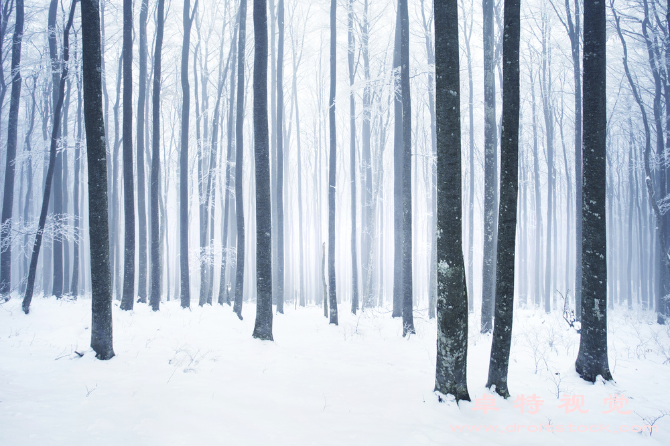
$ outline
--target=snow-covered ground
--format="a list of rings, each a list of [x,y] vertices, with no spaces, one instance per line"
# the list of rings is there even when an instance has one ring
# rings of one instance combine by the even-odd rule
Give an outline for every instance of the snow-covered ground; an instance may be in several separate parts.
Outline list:
[[[18,296],[0,306],[0,445],[323,445],[572,444],[670,444],[670,327],[655,325],[653,313],[614,311],[609,320],[609,358],[615,382],[590,384],[580,380],[573,369],[580,336],[558,314],[549,316],[534,310],[516,310],[509,375],[511,396],[507,401],[485,389],[491,338],[480,334],[474,316],[470,321],[468,377],[471,402],[439,401],[434,389],[436,324],[420,311],[415,314],[417,334],[405,340],[401,335],[401,321],[390,318],[390,312],[374,310],[351,315],[346,304],[340,305],[340,326],[329,325],[320,308],[286,308],[286,314],[274,317],[274,343],[252,340],[255,305],[245,303],[241,322],[226,305],[182,310],[177,301],[163,303],[160,312],[154,314],[146,305],[136,304],[134,312],[124,312],[114,305],[114,346],[116,357],[109,361],[96,360],[90,346],[90,300],[34,299],[29,316],[22,313]],[[665,411],[668,415],[655,421],[652,434],[628,432],[649,424]],[[520,406],[521,396],[527,400],[534,394],[543,404]],[[498,409],[485,412],[480,409],[491,403]]]

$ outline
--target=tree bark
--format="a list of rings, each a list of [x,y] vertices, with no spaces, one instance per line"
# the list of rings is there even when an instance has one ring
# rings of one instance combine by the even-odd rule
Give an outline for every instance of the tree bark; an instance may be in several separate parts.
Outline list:
[[[23,0],[16,0],[14,33],[12,40],[12,50],[11,73],[13,73],[7,136],[7,146],[3,202],[2,211],[2,229],[0,233],[2,248],[0,256],[0,297],[8,301],[11,288],[11,232],[13,204],[16,149],[17,145],[18,119],[22,81],[20,70],[21,52],[24,23],[24,5]]]
[[[255,49],[253,83],[254,98],[253,103],[255,165],[256,181],[256,228],[257,310],[253,338],[273,341],[272,330],[273,313],[272,308],[272,296],[271,211],[269,142],[268,121],[267,76],[268,43],[267,20],[267,8],[265,0],[254,0],[253,18],[254,22],[254,35]]]
[[[494,0],[483,0],[484,70],[485,137],[484,147],[485,157],[485,178],[484,193],[485,197],[484,210],[485,215],[484,224],[484,243],[482,289],[481,332],[487,333],[491,332],[495,293],[496,251],[495,247],[497,212],[496,200],[497,190],[497,132],[496,117],[494,39]]]
[[[500,202],[498,233],[495,309],[495,316],[487,388],[494,386],[497,393],[505,398],[509,397],[507,379],[512,336],[515,278],[515,260],[517,204],[518,188],[519,118],[520,107],[519,82],[520,9],[520,0],[504,0],[503,74],[503,90],[501,152]]]
[[[606,132],[607,128],[606,111],[606,16],[605,3],[594,0],[585,0],[584,5],[584,57],[583,61],[584,73],[584,104],[583,198],[582,202],[583,214],[582,263],[583,269],[582,285],[583,293],[581,314],[582,322],[579,353],[575,366],[577,373],[586,381],[595,382],[598,375],[607,380],[613,380],[608,366],[607,345],[607,310],[606,306],[607,284],[606,235],[607,237],[606,214]]]
[[[82,24],[83,77],[84,89],[84,107],[87,147],[89,198],[89,230],[91,258],[92,305],[91,345],[98,359],[105,360],[114,357],[112,338],[112,310],[111,277],[109,258],[109,243],[107,205],[107,184],[105,131],[102,106],[101,61],[99,0],[82,0],[81,8]]]
[[[241,0],[239,14],[238,72],[237,101],[236,138],[235,189],[237,233],[237,249],[236,272],[235,295],[233,310],[237,315],[242,320],[242,311],[243,297],[245,246],[244,215],[242,179],[243,171],[243,131],[244,109],[244,78],[246,34],[247,0]]]
[[[278,313],[283,313],[284,301],[284,288],[285,284],[284,271],[285,264],[284,253],[284,225],[283,192],[284,172],[283,163],[284,159],[283,146],[283,141],[284,123],[283,121],[284,103],[283,77],[285,28],[284,27],[284,0],[278,0],[278,44],[277,67],[277,99],[276,120],[277,122],[275,130],[276,134],[276,155],[277,171],[276,190],[277,238],[277,282],[276,286],[277,292],[276,300]]]
[[[352,287],[351,310],[354,315],[359,307],[358,288],[357,230],[356,217],[357,204],[356,201],[356,134],[355,101],[353,89],[355,74],[354,60],[355,46],[355,41],[353,33],[353,0],[349,0],[348,4],[347,25],[348,30],[347,34],[348,50],[347,55],[349,76],[350,92],[349,96],[350,102],[350,177],[351,203],[351,245]]]
[[[181,148],[179,157],[180,165],[180,240],[181,306],[189,309],[190,303],[189,249],[188,236],[188,209],[190,204],[188,194],[188,141],[190,98],[190,88],[188,78],[188,60],[190,52],[190,31],[198,4],[198,0],[195,1],[194,7],[191,14],[190,0],[184,0],[183,19],[184,35],[182,49],[181,74],[181,82],[183,101],[182,109]]]
[[[124,270],[123,293],[121,305],[122,310],[132,310],[134,299],[135,261],[135,227],[134,194],[132,131],[132,104],[133,100],[132,83],[132,37],[133,19],[132,0],[124,0],[123,7],[123,128],[123,169],[124,203]]]
[[[392,317],[402,317],[403,305],[403,222],[403,166],[403,119],[401,75],[401,65],[402,17],[400,7],[397,11],[393,59],[394,87],[394,193],[394,248],[393,303]]]
[[[148,0],[142,0],[140,8],[139,21],[139,66],[137,114],[136,126],[137,138],[136,160],[137,166],[137,207],[139,232],[138,237],[139,246],[138,261],[138,302],[146,303],[147,297],[147,231],[145,177],[145,163],[144,159],[145,151],[145,111],[148,107],[146,103],[147,71],[147,34]]]
[[[336,80],[336,12],[337,0],[331,0],[330,17],[330,82],[329,105],[330,149],[329,161],[328,216],[328,256],[330,323],[338,326],[338,317],[336,287],[335,266],[335,210],[336,188],[336,172],[337,158],[335,110]]]
[[[438,220],[437,226],[438,286],[437,309],[437,349],[435,390],[445,394],[452,394],[457,402],[461,400],[470,401],[467,384],[468,310],[467,291],[462,246],[462,212],[460,103],[458,7],[456,1],[445,2],[434,0],[436,93]]]
[[[160,306],[162,273],[161,250],[161,236],[159,228],[159,196],[161,188],[160,179],[160,108],[161,104],[160,97],[161,89],[162,49],[165,17],[164,8],[164,0],[158,0],[157,11],[156,39],[154,56],[153,95],[153,114],[152,125],[153,129],[151,169],[150,211],[151,225],[151,280],[150,303],[153,311],[158,311]]]

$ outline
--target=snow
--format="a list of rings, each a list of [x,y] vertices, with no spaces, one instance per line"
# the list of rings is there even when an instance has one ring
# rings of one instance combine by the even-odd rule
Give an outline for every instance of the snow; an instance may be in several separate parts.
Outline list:
[[[340,326],[329,325],[321,307],[294,308],[286,304],[286,314],[274,317],[274,342],[252,340],[254,304],[246,303],[243,322],[226,305],[182,310],[178,301],[163,302],[159,313],[140,303],[129,313],[114,305],[114,345],[116,357],[109,361],[96,360],[90,346],[90,299],[75,301],[35,298],[29,316],[21,313],[19,297],[0,305],[0,445],[135,445],[310,445],[353,445],[540,444],[547,445],[626,444],[670,444],[670,327],[654,324],[654,313],[614,310],[609,319],[610,367],[616,382],[590,384],[581,380],[573,370],[580,337],[558,314],[547,315],[537,310],[515,310],[509,377],[510,398],[505,400],[485,388],[491,337],[477,333],[478,321],[470,317],[468,380],[471,402],[439,401],[434,389],[436,324],[427,318],[427,311],[416,311],[414,318],[417,334],[402,338],[402,322],[386,310],[366,310],[355,316],[340,310]],[[656,421],[657,431],[650,433],[614,432],[621,426],[651,425],[642,418],[659,416],[665,410],[669,415]],[[521,413],[514,403],[522,395],[526,400],[534,394],[544,401],[537,414]],[[583,414],[576,410],[566,415],[560,395],[584,396]],[[564,425],[565,432],[507,432],[515,426]],[[621,408],[631,414],[608,413],[607,397],[617,394],[629,399]],[[611,432],[569,432],[568,424],[576,426],[608,425]],[[496,432],[458,432],[464,426],[496,426]],[[482,412],[483,397],[492,398],[497,411]]]

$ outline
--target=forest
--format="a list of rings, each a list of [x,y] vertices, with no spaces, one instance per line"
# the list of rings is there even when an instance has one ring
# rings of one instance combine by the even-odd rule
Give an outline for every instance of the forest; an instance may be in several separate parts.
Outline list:
[[[268,444],[443,444],[451,440],[476,444],[549,443],[670,443],[670,145],[670,0],[481,0],[37,0],[0,0],[0,397],[0,444]]]

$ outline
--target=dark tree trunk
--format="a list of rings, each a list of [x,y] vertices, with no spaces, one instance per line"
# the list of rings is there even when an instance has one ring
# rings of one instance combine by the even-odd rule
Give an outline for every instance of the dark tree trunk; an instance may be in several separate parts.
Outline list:
[[[245,237],[244,224],[242,174],[243,176],[243,132],[244,110],[244,78],[246,34],[247,0],[241,0],[239,14],[238,70],[236,134],[235,188],[236,210],[237,236],[237,249],[236,272],[235,295],[233,310],[237,315],[242,320],[243,289],[244,279]]]
[[[354,58],[355,48],[355,44],[353,24],[353,0],[349,0],[347,17],[348,29],[347,37],[348,45],[348,62],[350,89],[350,174],[351,200],[351,238],[352,284],[351,312],[355,315],[359,305],[358,288],[357,230],[356,215],[357,206],[356,199],[356,132],[355,101],[353,87],[355,76]]]
[[[147,34],[148,0],[143,0],[140,7],[139,24],[139,66],[137,114],[136,126],[137,138],[136,160],[137,166],[137,206],[139,235],[138,240],[139,244],[138,263],[138,302],[146,303],[147,297],[147,231],[145,179],[145,109],[148,108],[146,102],[147,72]]]
[[[181,129],[180,172],[180,241],[181,307],[186,308],[190,307],[190,291],[188,241],[188,209],[190,204],[188,196],[188,141],[190,98],[190,88],[188,80],[188,60],[190,52],[190,32],[198,2],[196,0],[192,14],[190,7],[190,0],[184,0],[183,21],[184,33],[182,49],[181,72],[181,83],[183,99]]]
[[[0,298],[8,299],[11,288],[11,224],[13,205],[15,166],[18,126],[18,118],[22,80],[20,72],[21,51],[24,22],[24,5],[23,0],[16,0],[14,33],[12,40],[12,50],[11,73],[13,73],[7,136],[7,144],[4,193],[2,211],[2,230],[0,234],[2,249],[0,256]]]
[[[284,0],[278,0],[278,44],[277,67],[277,105],[276,114],[277,118],[276,133],[276,149],[277,177],[276,192],[277,202],[276,206],[277,222],[277,269],[276,273],[277,281],[276,288],[278,293],[276,297],[277,307],[277,313],[283,313],[284,301],[284,220],[283,197],[283,162],[284,158],[283,149],[283,131],[284,125],[283,121],[284,101],[283,78],[284,52]]]
[[[56,24],[58,5],[57,0],[51,0],[48,13],[48,41],[52,81],[52,106],[55,110],[55,105],[58,101],[59,90],[58,85],[60,77],[60,62],[58,56],[58,49],[56,33]],[[53,271],[52,294],[58,298],[62,297],[63,281],[63,265],[62,238],[58,235],[54,233],[53,240]],[[52,211],[55,217],[60,217],[62,210],[62,154],[56,153],[54,180],[53,201]],[[59,127],[57,137],[60,137],[60,129]],[[54,109],[51,113],[55,113]]]
[[[519,56],[520,34],[520,0],[504,0],[503,74],[503,90],[501,151],[500,206],[499,211],[495,307],[494,325],[487,388],[494,386],[497,393],[505,398],[509,397],[507,378],[512,335],[515,277],[515,256],[518,183],[519,123]]]
[[[135,262],[135,224],[134,201],[132,132],[132,35],[133,21],[132,0],[124,0],[123,7],[123,128],[123,168],[124,202],[124,276],[121,309],[126,310],[132,310],[134,298]]]
[[[84,87],[84,112],[86,132],[88,169],[89,225],[91,260],[92,310],[91,345],[98,359],[106,360],[113,357],[111,276],[109,260],[109,241],[108,226],[106,152],[105,133],[102,105],[100,21],[98,0],[82,0],[81,10],[82,22],[83,79]]]
[[[69,32],[72,26],[76,2],[75,0],[72,4],[67,25],[64,31],[63,50],[63,70],[59,80],[57,90],[58,100],[54,105],[54,119],[52,127],[52,134],[50,143],[49,160],[49,164],[46,177],[43,201],[36,235],[33,247],[26,290],[23,301],[22,306],[24,313],[28,314],[34,290],[34,285],[40,249],[48,211],[52,181],[54,177],[55,170],[57,146],[59,131],[61,123],[61,114],[63,103],[65,85],[68,73],[69,45]],[[24,6],[21,4],[21,12]]]
[[[402,274],[403,284],[403,336],[415,333],[413,318],[412,235],[412,176],[411,172],[412,156],[411,136],[412,132],[411,121],[411,104],[409,70],[409,21],[407,0],[399,0],[398,7],[402,16],[401,21],[401,79],[402,101],[403,149],[403,177],[403,235],[402,246],[403,270]]]
[[[272,341],[272,322],[273,318],[272,303],[271,207],[268,117],[267,78],[268,41],[267,22],[267,8],[265,0],[254,0],[253,16],[255,49],[253,83],[254,98],[253,103],[255,167],[256,181],[256,228],[257,308],[253,338]]]
[[[68,122],[69,108],[71,96],[71,81],[67,78],[65,98],[63,105],[62,118],[62,147],[61,151],[62,161],[62,184],[65,185],[62,189],[62,216],[63,222],[67,225],[68,219],[68,200],[69,196],[68,185]],[[69,264],[69,243],[67,235],[64,234],[63,239],[63,294],[68,296],[70,283]]]
[[[159,222],[160,167],[160,105],[162,58],[162,50],[164,27],[164,0],[158,0],[157,11],[156,39],[154,56],[153,95],[153,121],[153,129],[151,171],[150,212],[151,216],[151,280],[150,303],[154,312],[159,310],[161,295],[161,285],[162,271]]]
[[[496,118],[494,40],[494,0],[483,0],[484,70],[485,138],[484,147],[485,157],[484,214],[484,241],[482,291],[481,333],[491,332],[495,292],[496,252],[495,246],[497,211],[496,202],[497,180],[497,131]]]
[[[335,110],[336,80],[336,12],[337,0],[331,0],[330,19],[330,82],[329,105],[330,149],[329,161],[328,216],[328,263],[329,283],[330,323],[337,325],[338,320],[335,268],[335,210],[336,188],[336,165],[337,161],[336,154],[336,133]]]
[[[392,317],[401,317],[403,309],[403,253],[402,249],[403,233],[403,204],[402,200],[403,194],[403,122],[402,96],[396,93],[401,89],[401,78],[400,74],[401,66],[402,17],[400,7],[397,11],[393,59],[394,85],[394,127],[394,201],[394,245],[393,306]]]
[[[606,380],[612,379],[608,364],[607,347],[607,317],[606,298],[607,294],[606,219],[606,151],[606,12],[605,3],[594,0],[585,0],[584,5],[584,84],[584,104],[583,197],[582,202],[583,212],[582,265],[583,269],[582,286],[583,292],[581,314],[582,322],[579,353],[575,365],[577,373],[585,380],[594,382],[599,374]]]
[[[445,394],[452,394],[457,401],[464,400],[470,401],[467,385],[468,307],[465,271],[462,247],[462,208],[460,118],[459,40],[458,11],[457,3],[434,0],[436,93],[438,221],[437,226],[438,286],[437,309],[437,349],[435,390]]]

